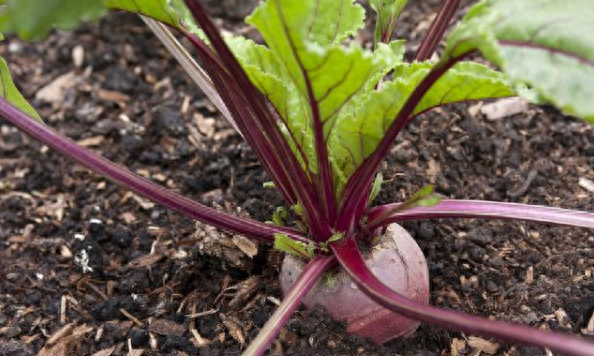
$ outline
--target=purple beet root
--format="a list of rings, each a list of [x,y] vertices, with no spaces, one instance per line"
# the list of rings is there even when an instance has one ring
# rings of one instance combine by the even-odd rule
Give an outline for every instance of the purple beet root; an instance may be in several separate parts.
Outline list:
[[[336,320],[347,321],[347,331],[370,339],[375,343],[380,344],[398,337],[405,337],[412,334],[420,323],[404,317],[380,306],[364,294],[350,279],[344,271],[333,273],[330,283],[322,278],[303,301],[306,308],[311,309],[317,305],[324,307]],[[366,263],[373,273],[384,283],[395,291],[418,302],[429,303],[429,282],[428,269],[425,257],[413,238],[399,224],[391,224],[386,232],[365,256]],[[304,262],[297,257],[288,254],[284,259],[280,276],[280,282],[284,294],[294,283],[304,267]]]

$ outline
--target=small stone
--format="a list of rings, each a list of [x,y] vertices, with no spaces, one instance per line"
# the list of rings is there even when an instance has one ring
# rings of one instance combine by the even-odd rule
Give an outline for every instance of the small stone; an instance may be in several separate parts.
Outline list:
[[[97,219],[92,219],[90,220],[89,231],[90,235],[95,238],[99,240],[104,236],[105,232],[105,226],[101,220]]]
[[[500,119],[521,113],[528,109],[528,102],[526,99],[519,97],[508,98],[499,100],[493,103],[487,104],[480,108],[480,112],[485,115],[487,119],[491,120],[495,120]]]
[[[496,293],[499,289],[497,285],[492,281],[488,281],[486,286],[487,290],[491,293]]]
[[[132,347],[137,348],[143,348],[147,346],[149,340],[149,336],[147,331],[139,328],[133,328],[131,331],[130,336]]]
[[[473,229],[468,232],[467,237],[470,240],[479,244],[483,245],[487,245],[492,242],[493,238],[492,233],[490,229],[478,227]]]
[[[435,231],[433,225],[429,222],[425,221],[421,222],[421,223],[417,232],[419,237],[426,240],[430,240],[433,239],[435,235]]]
[[[116,244],[121,247],[129,247],[133,241],[133,237],[130,235],[126,229],[120,226],[117,226],[113,233],[112,237],[112,241]]]
[[[18,327],[2,327],[4,328],[0,328],[0,335],[1,335],[9,339],[14,337],[20,334],[21,333],[21,329]]]
[[[30,356],[35,355],[30,345],[23,343],[15,341],[9,341],[4,343],[0,344],[0,356],[12,356],[16,355],[23,356]]]
[[[298,343],[299,339],[297,335],[286,328],[282,328],[280,335],[280,340],[288,345],[295,345]],[[335,342],[334,344],[334,348],[336,346]]]

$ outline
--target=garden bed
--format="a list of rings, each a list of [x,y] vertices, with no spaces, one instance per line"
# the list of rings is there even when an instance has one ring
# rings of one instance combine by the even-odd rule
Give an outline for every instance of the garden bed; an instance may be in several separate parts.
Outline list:
[[[222,245],[206,241],[216,232],[131,194],[46,149],[0,121],[0,355],[94,355],[128,355],[130,345],[147,355],[236,355],[253,339],[281,298],[277,277],[282,255],[268,246],[244,244],[240,238],[222,234]],[[11,38],[0,44],[0,53],[8,62],[16,80],[50,126],[124,166],[199,201],[266,221],[282,200],[276,191],[261,186],[269,180],[251,150],[216,111],[137,17],[113,13],[101,22],[69,33],[55,33],[42,43],[25,44]],[[530,203],[594,211],[594,127],[547,108],[530,107],[525,113],[489,120],[480,112],[482,102],[436,110],[417,119],[396,142],[384,168],[385,187],[375,203],[400,202],[426,184],[434,184],[438,193],[448,197]],[[406,224],[429,260],[432,304],[479,315],[579,334],[594,335],[594,235],[591,231],[518,222],[443,220]],[[498,355],[544,355],[545,351],[519,346],[499,345],[493,342],[423,325],[413,337],[378,346],[348,335],[322,311],[300,311],[292,318],[273,346],[273,355],[473,355],[494,351]],[[412,3],[398,32],[416,44],[438,2]],[[229,30],[250,34],[237,20],[247,12],[224,1],[222,7],[210,7]]]

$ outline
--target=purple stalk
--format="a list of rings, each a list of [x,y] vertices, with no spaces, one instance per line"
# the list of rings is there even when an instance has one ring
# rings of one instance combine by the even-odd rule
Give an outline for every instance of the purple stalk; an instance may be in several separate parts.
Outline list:
[[[240,95],[240,91],[229,78],[223,78],[224,73],[214,69],[210,66],[209,62],[205,62],[206,67],[226,104],[233,114],[238,118],[237,122],[240,129],[245,132],[244,136],[252,148],[257,152],[261,162],[275,182],[280,182],[284,184],[276,185],[291,205],[295,204],[297,200],[296,193],[301,189],[295,184],[295,180],[288,174],[283,166],[281,157],[274,153],[274,146],[270,143],[265,135],[264,129],[253,129],[253,114],[250,110],[245,98]],[[316,220],[316,210],[304,202],[305,210],[305,223],[310,227],[310,231],[314,236],[323,235],[319,224],[311,223]],[[249,125],[252,129],[248,129]]]
[[[198,86],[221,113],[238,132],[239,130],[232,115],[231,115],[209,77],[202,68],[191,56],[188,52],[172,33],[166,25],[150,17],[138,15],[152,31],[165,47],[173,56],[190,77]]]
[[[183,32],[187,39],[192,43],[202,59],[211,79],[221,98],[236,120],[236,124],[240,133],[248,142],[260,159],[264,167],[271,177],[287,202],[291,205],[295,204],[297,200],[295,195],[294,188],[291,188],[291,181],[284,172],[276,155],[263,152],[270,150],[270,146],[267,141],[262,130],[254,129],[253,119],[247,105],[243,100],[241,96],[241,91],[234,83],[233,77],[226,70],[220,60],[207,45],[194,35],[188,32]],[[245,123],[252,123],[251,125]]]
[[[30,117],[9,103],[4,98],[0,98],[0,116],[26,133],[53,149],[95,172],[111,180],[117,184],[132,191],[137,194],[192,218],[224,230],[269,242],[274,240],[274,234],[283,233],[296,240],[304,242],[310,242],[302,233],[294,229],[278,227],[252,220],[229,215],[208,207],[171,191],[129,171],[79,145],[47,126]]]
[[[414,60],[421,61],[429,60],[436,50],[448,27],[451,20],[460,6],[461,0],[445,0],[442,5],[429,30],[415,54]]]
[[[289,205],[294,205],[297,201],[297,193],[303,190],[296,186],[296,180],[290,178],[280,156],[273,152],[273,146],[266,135],[266,129],[255,119],[250,107],[248,99],[244,98],[242,91],[233,78],[221,65],[220,60],[214,60],[210,49],[194,35],[186,34],[188,38],[195,47],[204,61],[205,67],[223,100],[236,119],[236,123],[240,131],[249,144],[255,151],[264,167],[275,183]],[[306,223],[313,227],[312,232],[317,234],[316,227],[308,222],[315,219],[310,215],[316,211],[310,208],[305,212],[309,214]]]
[[[260,131],[265,134],[270,146],[279,152],[272,151],[271,155],[276,156],[281,163],[281,167],[289,178],[291,183],[298,187],[293,191],[303,206],[305,211],[309,214],[309,225],[314,236],[331,234],[328,221],[321,216],[321,203],[304,171],[293,154],[272,113],[268,108],[268,104],[263,96],[253,85],[235,57],[202,7],[194,0],[184,0],[187,6],[211,42],[225,67],[240,90],[239,94],[245,96],[244,102],[252,113],[250,120],[244,123],[248,129],[247,136],[255,131]]]
[[[300,58],[295,45],[287,27],[285,18],[281,6],[278,2],[274,2],[280,15],[280,19],[282,23],[284,32],[294,56],[301,71],[306,87],[313,120],[313,126],[315,146],[320,175],[320,192],[325,202],[324,206],[325,216],[330,222],[334,222],[336,215],[336,206],[333,182],[326,141],[324,137],[324,124],[321,117],[319,105],[314,93],[313,87],[307,71],[304,66]],[[320,236],[319,238],[325,240],[331,237],[331,235],[326,236]]]
[[[291,316],[299,306],[308,293],[315,285],[324,272],[336,263],[334,256],[317,256],[307,263],[300,276],[287,294],[280,305],[266,323],[255,339],[250,345],[242,354],[242,356],[259,356],[264,354]]]
[[[379,227],[395,222],[410,220],[415,220],[441,218],[468,218],[491,219],[513,219],[529,221],[594,229],[594,213],[550,207],[513,203],[467,200],[443,200],[434,206],[422,207],[415,207],[392,214],[384,214],[401,205],[400,203],[384,205],[371,209],[368,215],[369,221],[365,227],[365,231],[372,231]]]
[[[506,341],[526,344],[549,349],[569,355],[578,356],[594,356],[594,344],[573,336],[558,333],[542,331],[534,328],[472,316],[419,303],[410,300],[393,291],[376,278],[366,266],[355,239],[346,239],[330,245],[343,268],[349,273],[355,284],[371,298],[386,308],[410,318],[451,330],[501,339]]]
[[[412,116],[417,105],[423,98],[427,92],[450,68],[467,55],[466,53],[459,56],[451,58],[444,63],[436,65],[425,77],[411,94],[399,112],[375,150],[370,156],[366,158],[349,179],[343,192],[342,203],[337,222],[337,229],[340,231],[353,232],[365,211],[367,200],[361,192],[368,190],[371,186],[377,170],[380,166],[381,162],[388,152],[392,143],[409,121],[408,118]]]
[[[217,90],[210,77],[194,60],[169,30],[167,26],[149,17],[139,15],[165,46],[174,56],[190,76],[205,93],[207,96],[238,132],[243,136],[242,130],[240,130],[233,116],[229,111],[219,91]],[[208,46],[197,38],[190,31],[180,30],[198,49],[204,61],[212,63],[211,67],[217,67],[222,72],[226,71],[222,67],[220,61]],[[280,181],[281,178],[273,175],[268,162],[263,160],[262,163],[283,196],[290,205],[297,203],[295,197],[286,188],[285,182]],[[257,146],[251,145],[256,151]]]
[[[386,28],[386,31],[382,31],[380,38],[380,41],[384,43],[389,43],[393,34],[395,25],[397,18],[397,17],[393,15],[387,20],[387,24],[383,27],[381,23],[379,24],[380,28]],[[378,13],[378,21],[380,21],[381,17]]]
[[[223,72],[215,70],[212,64],[205,60],[206,67],[225,104],[237,119],[237,123],[240,131],[259,157],[262,164],[280,191],[287,202],[291,205],[296,203],[295,189],[292,185],[290,179],[282,168],[277,156],[270,152],[271,148],[262,131],[258,130],[249,130],[246,126],[246,122],[251,120],[251,114],[242,99],[241,95],[237,94],[239,89],[234,86],[231,80],[223,78]]]

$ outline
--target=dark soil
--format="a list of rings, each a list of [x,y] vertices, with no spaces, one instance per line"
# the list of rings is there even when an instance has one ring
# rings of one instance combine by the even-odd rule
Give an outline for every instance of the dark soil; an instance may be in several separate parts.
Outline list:
[[[129,355],[129,348],[144,349],[143,355],[237,355],[252,340],[282,297],[276,277],[282,256],[265,245],[247,246],[259,252],[252,260],[235,247],[232,236],[217,234],[224,243],[216,244],[207,238],[217,233],[184,217],[140,199],[48,150],[0,121],[0,355]],[[275,191],[261,187],[268,180],[252,151],[219,115],[142,23],[133,16],[110,14],[105,20],[70,33],[54,33],[44,42],[28,45],[11,38],[0,44],[0,55],[7,59],[17,82],[49,124],[70,137],[145,176],[197,200],[264,221],[282,201]],[[376,204],[403,200],[425,184],[434,183],[438,192],[448,197],[520,202],[594,211],[594,193],[579,185],[579,178],[594,179],[594,128],[548,108],[531,108],[523,114],[491,121],[462,105],[437,110],[420,118],[400,137],[385,165],[384,174],[388,181]],[[415,236],[430,262],[432,304],[473,314],[579,334],[593,333],[586,327],[594,310],[594,235],[591,231],[519,222],[446,220],[408,223],[404,226]],[[272,347],[273,355],[477,355],[494,346],[491,342],[425,325],[411,338],[377,346],[345,334],[344,327],[320,311],[296,313]],[[414,1],[397,33],[412,40],[411,50],[425,30],[438,1]],[[252,34],[237,21],[245,15],[244,2],[210,1],[210,9],[230,29]],[[70,73],[62,90],[53,89],[55,104],[35,95],[59,76]],[[497,355],[546,355],[545,351],[520,346],[500,345]],[[79,69],[73,65],[74,46],[82,46],[85,58]]]

